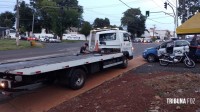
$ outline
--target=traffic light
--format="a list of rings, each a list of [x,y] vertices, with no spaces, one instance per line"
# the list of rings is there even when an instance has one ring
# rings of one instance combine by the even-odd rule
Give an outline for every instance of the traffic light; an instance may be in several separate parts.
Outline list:
[[[167,2],[164,3],[164,8],[167,9]]]
[[[146,12],[146,17],[149,17],[149,13],[151,12],[147,11]]]

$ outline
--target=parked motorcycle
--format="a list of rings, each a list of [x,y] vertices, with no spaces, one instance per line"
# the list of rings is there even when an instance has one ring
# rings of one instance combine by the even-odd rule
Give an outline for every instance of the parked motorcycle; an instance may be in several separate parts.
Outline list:
[[[175,51],[174,52],[173,54],[167,53],[163,53],[160,57],[159,59],[160,65],[165,66],[166,66],[170,63],[178,63],[182,61],[183,61],[186,66],[190,68],[196,67],[195,66],[196,64],[195,63],[188,55],[189,50],[188,46],[185,46],[180,49]]]

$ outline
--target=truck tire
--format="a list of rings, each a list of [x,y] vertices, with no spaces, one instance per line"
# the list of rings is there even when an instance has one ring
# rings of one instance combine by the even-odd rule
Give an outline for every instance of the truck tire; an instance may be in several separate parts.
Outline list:
[[[72,72],[70,73],[69,82],[69,87],[72,89],[77,90],[83,87],[85,83],[86,78],[86,74],[84,70],[80,69],[76,69],[72,70]]]
[[[128,59],[125,55],[122,59],[123,62],[120,66],[120,68],[127,68],[128,64]]]

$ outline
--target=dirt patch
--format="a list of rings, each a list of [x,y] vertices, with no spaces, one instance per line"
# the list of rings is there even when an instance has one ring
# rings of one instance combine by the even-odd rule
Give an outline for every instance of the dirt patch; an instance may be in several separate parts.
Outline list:
[[[200,77],[199,65],[193,69],[187,69],[182,66],[174,67],[175,66],[163,67],[155,63],[153,64],[148,63],[114,79],[103,84],[79,96],[65,102],[49,110],[49,112],[60,112],[64,111],[68,112],[94,112],[92,111],[101,112],[108,112],[112,111],[119,112],[200,112]],[[186,104],[184,101],[185,98]]]
[[[174,112],[178,111],[185,112],[195,112],[200,109],[200,86],[199,88],[200,82],[200,75],[196,74],[186,73],[182,74],[170,73],[165,73],[161,75],[163,76],[156,75],[158,76],[153,78],[147,79],[145,79],[144,83],[148,85],[156,91],[155,93],[157,94],[157,98],[159,101],[159,103],[155,103],[156,101],[157,100],[153,100],[151,103],[151,108],[154,109],[155,109],[156,106],[158,108],[155,110],[158,110],[162,112]]]

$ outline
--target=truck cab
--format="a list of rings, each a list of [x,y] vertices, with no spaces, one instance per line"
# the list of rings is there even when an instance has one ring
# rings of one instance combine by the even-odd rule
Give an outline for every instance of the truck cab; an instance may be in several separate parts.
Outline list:
[[[128,59],[132,59],[133,57],[133,48],[131,39],[129,33],[125,31],[117,29],[99,29],[97,30],[92,30],[90,34],[89,43],[89,50],[91,51],[95,51],[97,46],[98,46],[99,50],[99,52],[103,53],[107,53],[120,52],[124,54]]]

